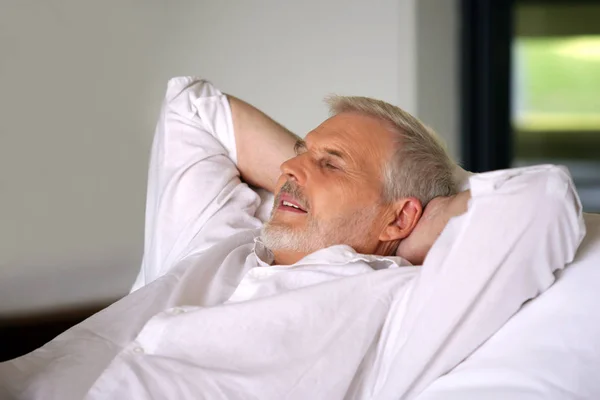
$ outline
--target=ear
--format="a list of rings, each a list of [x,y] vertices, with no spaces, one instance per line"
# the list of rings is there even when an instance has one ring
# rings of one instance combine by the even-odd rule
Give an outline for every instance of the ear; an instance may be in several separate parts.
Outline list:
[[[380,241],[385,242],[404,239],[409,236],[417,224],[421,216],[423,211],[421,202],[417,199],[413,197],[400,199],[392,205],[393,216],[392,214],[393,219],[385,226],[379,237]]]

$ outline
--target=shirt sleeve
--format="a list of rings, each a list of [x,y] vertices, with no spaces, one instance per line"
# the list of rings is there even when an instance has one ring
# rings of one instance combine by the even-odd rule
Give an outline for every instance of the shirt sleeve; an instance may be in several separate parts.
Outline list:
[[[162,106],[154,137],[149,170],[145,221],[144,254],[141,270],[131,291],[135,290],[164,274],[186,255],[203,251],[222,240],[242,230],[259,228],[262,224],[254,215],[260,203],[260,197],[241,180],[236,165],[236,146],[230,107],[227,98],[209,82],[191,77],[178,77],[170,80]]]
[[[393,394],[405,394],[401,399],[412,398],[438,377],[450,371],[497,331],[526,301],[535,297],[548,288],[555,281],[554,272],[573,260],[576,251],[585,234],[580,202],[566,168],[546,165],[479,174],[470,178],[472,196],[467,213],[451,220],[428,255],[407,302],[403,307],[405,314],[391,348],[390,371],[380,387],[383,398],[393,398]]]

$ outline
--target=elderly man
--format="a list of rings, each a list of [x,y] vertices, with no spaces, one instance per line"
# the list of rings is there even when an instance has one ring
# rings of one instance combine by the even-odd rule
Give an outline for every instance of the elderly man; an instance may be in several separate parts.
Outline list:
[[[0,366],[0,380],[8,398],[79,399],[163,398],[190,399],[381,399],[414,397],[437,377],[448,372],[491,335],[526,301],[552,285],[554,272],[571,259],[582,235],[579,205],[568,175],[560,168],[548,166],[483,174],[470,179],[471,189],[457,194],[453,176],[454,166],[432,132],[405,111],[380,101],[357,97],[329,99],[333,116],[300,140],[247,103],[219,92],[210,83],[192,78],[176,78],[171,80],[156,131],[149,174],[144,260],[131,294],[30,354]],[[262,201],[253,186],[276,194],[274,202]],[[264,226],[260,216],[271,215]]]

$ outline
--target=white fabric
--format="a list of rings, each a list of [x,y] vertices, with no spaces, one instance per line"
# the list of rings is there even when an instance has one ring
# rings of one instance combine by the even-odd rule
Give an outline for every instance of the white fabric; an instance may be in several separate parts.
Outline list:
[[[417,400],[502,400],[509,399],[528,400],[547,399],[551,400],[600,399],[600,380],[597,375],[600,370],[600,255],[600,214],[584,214],[587,234],[572,264],[562,272],[556,283],[536,300],[527,304],[501,329],[470,357],[450,373],[438,379],[419,396]]]
[[[260,220],[254,217],[260,202],[259,196],[240,180],[235,165],[235,142],[227,99],[209,83],[190,78],[176,78],[170,82],[155,137],[150,168],[143,266],[132,293],[28,355],[0,365],[0,386],[7,398],[32,399],[133,399],[156,398],[197,399],[393,399],[414,397],[438,377],[450,371],[508,320],[527,299],[533,298],[553,284],[554,272],[572,259],[584,233],[579,202],[567,173],[561,167],[545,166],[481,174],[471,178],[472,199],[467,214],[451,220],[421,267],[405,266],[402,258],[359,255],[346,245],[335,246],[315,252],[292,266],[271,265],[273,255],[256,240]]]

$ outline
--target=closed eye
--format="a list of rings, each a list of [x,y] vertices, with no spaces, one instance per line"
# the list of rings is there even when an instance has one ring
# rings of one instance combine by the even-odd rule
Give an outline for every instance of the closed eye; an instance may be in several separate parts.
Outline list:
[[[324,167],[328,169],[336,170],[340,169],[335,165],[333,164],[329,161],[325,159],[324,159],[322,160],[321,161],[321,165]]]

